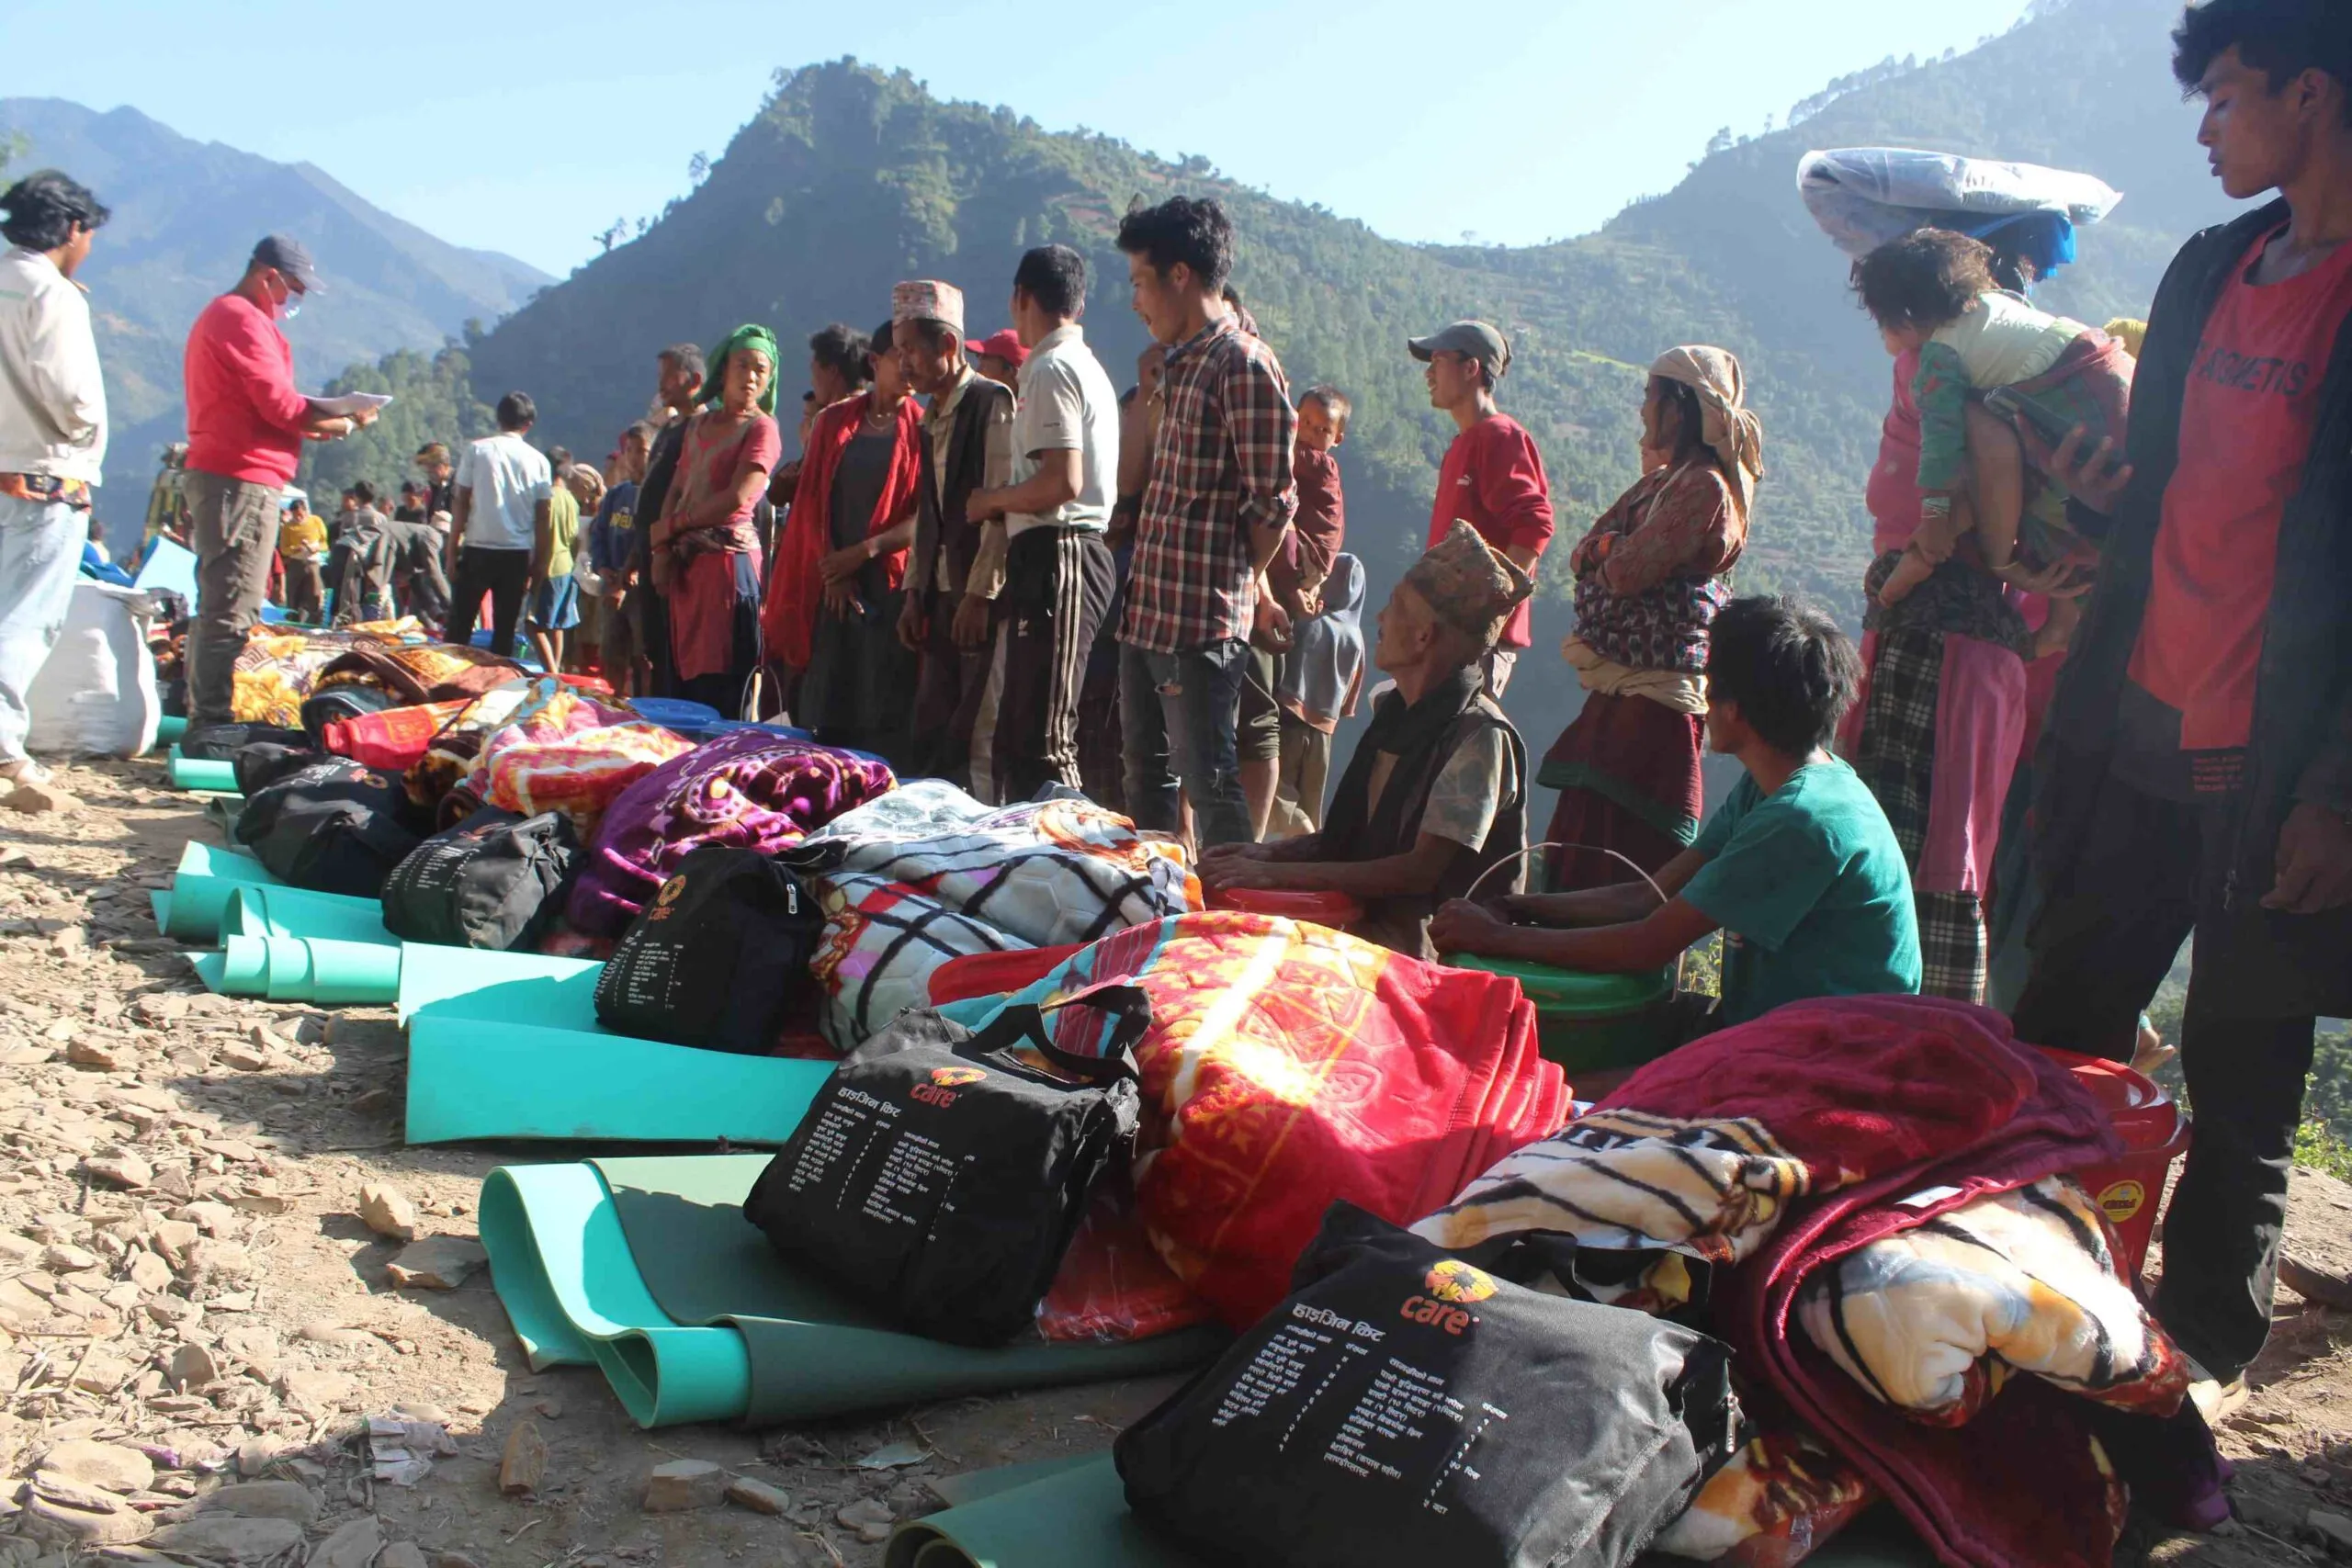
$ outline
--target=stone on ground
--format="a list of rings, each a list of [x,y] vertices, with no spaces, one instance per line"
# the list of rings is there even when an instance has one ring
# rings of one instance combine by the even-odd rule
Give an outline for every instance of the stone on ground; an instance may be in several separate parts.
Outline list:
[[[684,1511],[714,1506],[722,1500],[731,1478],[719,1465],[705,1461],[677,1460],[655,1466],[650,1474],[643,1507],[648,1512]]]
[[[486,1250],[473,1238],[450,1235],[433,1235],[410,1244],[387,1267],[395,1285],[445,1291],[457,1289],[488,1259]]]
[[[389,1183],[375,1182],[362,1186],[359,1205],[359,1216],[371,1231],[379,1235],[405,1242],[417,1240],[417,1214],[414,1205],[399,1188]]]
[[[58,1443],[40,1460],[40,1472],[53,1474],[70,1482],[115,1493],[131,1493],[146,1490],[154,1483],[154,1466],[146,1455],[132,1448],[85,1438]]]

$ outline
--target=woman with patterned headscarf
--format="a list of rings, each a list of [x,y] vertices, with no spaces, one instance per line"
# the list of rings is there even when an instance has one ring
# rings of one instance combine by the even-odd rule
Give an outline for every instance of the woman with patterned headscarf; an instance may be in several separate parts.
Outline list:
[[[1597,522],[1571,555],[1577,623],[1562,649],[1586,691],[1585,705],[1545,758],[1538,782],[1561,791],[1547,839],[1565,846],[1552,854],[1552,886],[1564,891],[1623,882],[1623,866],[1597,851],[1611,850],[1654,872],[1693,842],[1703,809],[1705,681],[1709,626],[1729,596],[1728,573],[1743,551],[1761,466],[1761,424],[1745,404],[1744,376],[1736,357],[1716,347],[1683,346],[1668,351],[1651,367],[1642,408],[1644,474]]]
[[[739,712],[745,686],[759,665],[762,554],[752,518],[783,448],[775,418],[778,344],[768,328],[748,323],[736,329],[708,357],[706,377],[694,400],[700,409],[684,431],[674,478],[650,537],[655,587],[666,599],[678,694],[714,706],[731,718]]]

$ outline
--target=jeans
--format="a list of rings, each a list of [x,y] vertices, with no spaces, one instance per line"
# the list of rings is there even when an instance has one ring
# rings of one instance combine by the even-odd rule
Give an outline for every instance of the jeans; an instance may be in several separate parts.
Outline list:
[[[511,659],[514,654],[514,637],[523,609],[532,554],[531,549],[462,546],[458,548],[445,641],[460,646],[469,643],[476,628],[481,601],[486,592],[492,599],[492,652]]]
[[[26,501],[0,495],[0,762],[14,763],[26,760],[25,742],[29,722],[28,694],[62,629],[76,581],[89,514],[61,502]]]
[[[191,728],[233,721],[234,667],[264,603],[270,565],[275,556],[282,487],[262,485],[189,468],[185,473],[184,495],[191,518],[191,536],[198,558],[198,600],[187,646],[188,716]]]
[[[1239,777],[1236,730],[1249,643],[1237,637],[1180,654],[1152,653],[1125,645],[1120,649],[1125,783],[1129,813],[1139,828],[1170,833],[1179,827],[1179,791],[1191,798],[1195,814],[1195,832],[1202,848],[1252,840],[1250,817]]]
[[[2178,1050],[2195,1122],[2191,1145],[2164,1223],[2165,1268],[2154,1314],[2183,1348],[2220,1380],[2233,1379],[2260,1352],[2268,1330],[2293,1145],[2313,1051],[2314,1016],[2266,1016],[2265,998],[2214,981],[2204,972],[2215,959],[2231,848],[2224,807],[2165,801],[2110,779],[2069,875],[2051,887],[2030,933],[2031,970],[2013,1014],[2018,1039],[2120,1061],[2132,1056],[2141,1015],[2193,931],[2199,934]]]

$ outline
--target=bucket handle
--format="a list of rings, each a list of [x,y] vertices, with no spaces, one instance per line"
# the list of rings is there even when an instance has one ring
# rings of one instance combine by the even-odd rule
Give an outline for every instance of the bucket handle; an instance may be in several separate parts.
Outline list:
[[[1464,897],[1475,901],[1479,889],[1495,872],[1508,865],[1525,861],[1527,857],[1549,849],[1561,848],[1600,853],[1622,863],[1652,890],[1661,908],[1670,900],[1655,879],[1623,853],[1605,847],[1565,841],[1546,841],[1533,845],[1496,863],[1474,881]],[[1674,985],[1678,991],[1682,987],[1688,950],[1676,959]]]

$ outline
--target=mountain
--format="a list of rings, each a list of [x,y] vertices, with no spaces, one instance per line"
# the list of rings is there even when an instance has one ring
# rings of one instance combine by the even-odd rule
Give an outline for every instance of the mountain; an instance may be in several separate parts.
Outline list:
[[[455,247],[370,205],[310,164],[283,164],[215,142],[194,141],[128,107],[102,113],[62,99],[0,97],[0,144],[17,139],[13,173],[58,166],[96,191],[113,212],[79,278],[90,288],[114,423],[107,471],[111,513],[142,505],[161,446],[184,435],[180,363],[187,330],[205,303],[236,281],[255,242],[266,231],[291,233],[311,248],[328,287],[288,328],[300,384],[314,388],[345,367],[400,349],[435,349],[472,319],[496,320],[551,279],[510,256]]]
[[[1854,617],[1869,532],[1860,500],[1890,384],[1890,362],[1845,288],[1846,262],[1815,229],[1793,187],[1798,157],[1810,147],[1896,143],[2057,164],[2098,173],[2127,194],[2115,218],[2083,235],[2081,261],[2046,286],[2045,302],[2094,321],[2144,312],[2168,256],[2188,233],[2230,210],[2207,175],[2167,61],[2179,0],[2047,0],[2017,28],[1962,56],[1865,73],[1861,84],[1809,98],[1801,123],[1713,151],[1671,192],[1634,204],[1595,234],[1540,248],[1413,246],[1315,206],[1278,201],[1217,176],[1203,159],[1169,163],[1098,134],[1049,134],[1011,108],[937,101],[913,78],[848,61],[777,72],[775,88],[695,188],[650,229],[533,299],[471,347],[474,393],[484,402],[517,387],[537,399],[543,439],[595,453],[646,406],[657,348],[675,339],[712,342],[740,320],[765,321],[789,346],[831,319],[869,327],[885,318],[892,279],[938,276],[966,289],[977,334],[1001,323],[1012,269],[1024,247],[1057,240],[1083,250],[1096,272],[1088,333],[1122,385],[1145,338],[1125,299],[1125,261],[1112,242],[1120,211],[1178,191],[1219,197],[1240,231],[1236,283],[1297,387],[1330,379],[1354,395],[1356,418],[1340,455],[1349,488],[1351,547],[1368,560],[1375,602],[1420,546],[1434,473],[1452,428],[1430,411],[1403,339],[1461,315],[1487,316],[1510,331],[1518,352],[1500,400],[1535,433],[1550,468],[1564,539],[1572,540],[1632,477],[1644,366],[1675,343],[1714,342],[1741,354],[1767,433],[1767,465],[1742,585],[1799,589]],[[1549,557],[1534,662],[1508,705],[1539,750],[1576,705],[1549,653],[1567,626],[1564,547]],[[1643,134],[1671,133],[1671,106]]]

